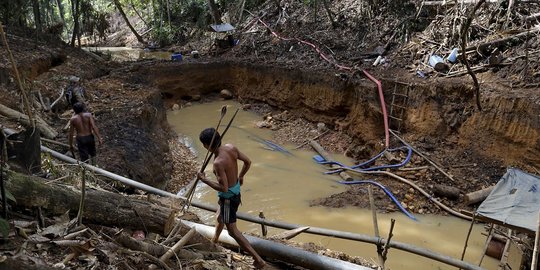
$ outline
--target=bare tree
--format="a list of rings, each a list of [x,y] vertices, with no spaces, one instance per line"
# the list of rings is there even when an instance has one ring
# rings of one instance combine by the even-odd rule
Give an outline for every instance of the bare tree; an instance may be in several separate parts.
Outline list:
[[[127,25],[140,43],[145,44],[147,43],[143,40],[143,39],[137,32],[131,24],[128,19],[128,18],[123,10],[119,0],[114,0],[114,4],[121,14]]]
[[[214,0],[208,0],[208,3],[210,11],[214,20],[214,23],[217,24],[222,24],[221,16],[216,4]]]

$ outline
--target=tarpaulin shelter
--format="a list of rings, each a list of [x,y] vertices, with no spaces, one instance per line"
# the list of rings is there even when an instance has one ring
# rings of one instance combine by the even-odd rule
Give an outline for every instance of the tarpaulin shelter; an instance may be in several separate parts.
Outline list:
[[[527,173],[515,168],[508,168],[507,171],[489,195],[479,207],[476,212],[479,219],[487,222],[491,222],[518,231],[531,234],[535,233],[537,229],[538,214],[540,210],[540,177]]]
[[[508,168],[506,172],[488,196],[479,207],[474,214],[464,248],[463,256],[465,253],[471,230],[475,220],[482,220],[491,224],[479,265],[481,265],[484,255],[494,235],[493,229],[495,224],[508,228],[507,235],[502,238],[512,239],[512,231],[516,231],[532,235],[537,234],[540,205],[540,177],[527,173],[515,168]],[[513,267],[519,268],[523,263],[522,251],[513,252],[515,255],[509,256],[511,248],[514,244],[509,240],[505,240],[504,246],[500,251],[499,256],[500,260],[498,269],[504,269],[511,263]],[[510,262],[508,257],[518,257]]]

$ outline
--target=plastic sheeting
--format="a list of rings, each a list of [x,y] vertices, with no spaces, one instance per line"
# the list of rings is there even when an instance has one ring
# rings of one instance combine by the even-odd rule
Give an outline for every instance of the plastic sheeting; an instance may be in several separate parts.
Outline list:
[[[518,228],[525,229],[531,232],[536,232],[537,226],[538,213],[540,209],[540,177],[522,171],[514,168],[508,168],[506,173],[497,184],[490,194],[479,207],[477,212],[480,216],[485,217],[494,221],[498,221],[504,225],[508,225]]]

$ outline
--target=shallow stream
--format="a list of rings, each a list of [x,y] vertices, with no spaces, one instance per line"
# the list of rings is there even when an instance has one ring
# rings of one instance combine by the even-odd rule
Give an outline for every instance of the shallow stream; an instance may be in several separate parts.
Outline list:
[[[252,167],[244,179],[242,190],[242,204],[239,211],[255,216],[263,212],[267,219],[369,235],[374,235],[371,211],[354,207],[342,208],[310,207],[309,202],[315,199],[346,191],[346,187],[338,183],[341,179],[337,176],[324,175],[324,168],[313,161],[312,157],[316,152],[301,150],[292,150],[295,145],[283,145],[291,154],[268,150],[269,146],[261,141],[272,139],[272,130],[256,128],[255,123],[262,118],[253,112],[240,110],[232,126],[224,137],[224,142],[234,144],[252,160]],[[414,214],[419,221],[413,221],[400,212],[389,214],[377,213],[381,236],[386,239],[392,218],[396,220],[393,240],[402,242],[425,248],[455,258],[460,258],[470,222],[452,217]],[[206,152],[197,139],[200,131],[208,127],[216,127],[222,105],[228,105],[228,112],[219,130],[223,130],[239,104],[232,101],[221,101],[191,106],[168,112],[168,121],[182,139],[197,155],[202,160]],[[308,234],[302,234],[292,240],[299,242],[313,242],[329,249],[341,251],[377,262],[376,245]],[[428,269],[457,269],[416,255],[390,248],[386,265],[393,269],[407,270]],[[477,264],[485,241],[483,225],[474,225],[465,260]],[[217,204],[216,192],[202,183],[196,190],[194,200],[212,204]],[[261,225],[239,220],[238,225],[241,231],[261,235]],[[498,261],[486,256],[483,261],[482,266],[487,269],[496,269]],[[207,223],[212,224],[215,218],[213,213],[201,210],[198,214]],[[352,161],[342,155],[334,155],[335,159],[352,165]],[[207,175],[214,178],[210,164],[205,171]],[[269,236],[283,231],[269,228]]]

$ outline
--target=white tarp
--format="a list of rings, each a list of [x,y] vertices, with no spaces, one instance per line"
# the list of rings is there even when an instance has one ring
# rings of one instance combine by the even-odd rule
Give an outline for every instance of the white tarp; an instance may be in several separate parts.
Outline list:
[[[537,226],[538,215],[540,208],[540,177],[522,171],[514,168],[508,168],[506,173],[497,184],[493,190],[483,203],[478,208],[477,213],[482,216],[513,226],[526,229],[532,232],[536,232]]]
[[[231,31],[235,29],[231,24],[227,23],[222,23],[224,24],[214,25],[210,25],[212,29],[216,32],[226,32]]]

